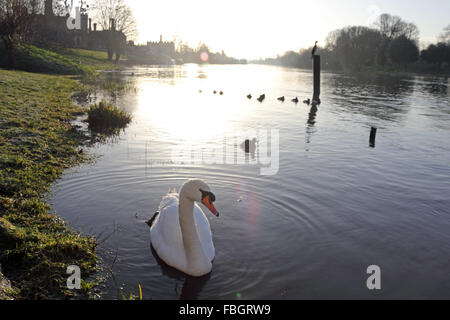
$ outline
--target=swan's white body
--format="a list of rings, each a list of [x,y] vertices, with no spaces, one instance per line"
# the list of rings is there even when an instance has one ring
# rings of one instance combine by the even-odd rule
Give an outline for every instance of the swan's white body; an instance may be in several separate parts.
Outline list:
[[[191,199],[196,196],[190,196],[198,186],[198,180],[189,180],[182,188],[179,194],[170,191],[163,199],[159,207],[159,214],[154,221],[150,229],[152,245],[159,257],[167,264],[191,276],[202,276],[211,272],[215,251],[209,222],[207,218],[200,207]],[[207,188],[205,183],[202,187]]]

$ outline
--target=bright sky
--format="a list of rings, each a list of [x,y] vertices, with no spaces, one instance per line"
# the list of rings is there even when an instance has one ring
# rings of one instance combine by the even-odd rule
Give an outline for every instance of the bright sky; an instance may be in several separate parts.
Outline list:
[[[376,16],[383,12],[401,16],[404,20],[416,23],[421,31],[421,43],[434,42],[445,26],[450,25],[450,1],[445,0],[334,0],[212,0],[126,0],[133,10],[139,27],[138,43],[144,43],[148,40],[158,41],[160,33],[165,41],[179,38],[195,47],[202,40],[214,51],[224,50],[229,56],[252,59],[256,58],[274,56],[289,50],[297,51],[299,48],[312,46],[317,39],[322,46],[329,31],[349,25],[370,25]]]

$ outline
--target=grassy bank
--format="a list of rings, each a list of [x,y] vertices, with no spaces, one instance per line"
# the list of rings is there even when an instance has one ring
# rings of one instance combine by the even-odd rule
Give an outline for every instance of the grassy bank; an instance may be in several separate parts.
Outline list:
[[[97,51],[78,49],[73,49],[58,47],[46,48],[42,48],[27,44],[16,44],[16,65],[15,69],[29,72],[40,73],[68,75],[78,75],[91,76],[95,74],[97,70],[111,70],[118,67],[107,60],[107,53],[102,51]],[[0,41],[0,67],[6,68],[8,64],[7,56],[2,41]]]
[[[88,66],[92,69],[97,70],[113,70],[121,67],[107,60],[108,57],[106,51],[98,51],[79,49],[63,48],[59,48],[54,51],[61,55],[70,60],[75,61],[79,64],[84,66]]]
[[[95,253],[96,245],[94,240],[71,231],[55,214],[49,214],[51,209],[44,199],[53,182],[58,179],[66,168],[73,166],[84,160],[84,154],[79,148],[85,137],[70,126],[70,121],[78,115],[80,110],[71,103],[70,95],[81,87],[77,81],[64,76],[43,75],[16,71],[8,71],[0,69],[0,262],[3,272],[17,289],[16,297],[29,299],[42,298],[62,298],[71,296],[75,293],[66,289],[66,270],[68,265],[79,265],[84,279],[96,270],[97,257]]]

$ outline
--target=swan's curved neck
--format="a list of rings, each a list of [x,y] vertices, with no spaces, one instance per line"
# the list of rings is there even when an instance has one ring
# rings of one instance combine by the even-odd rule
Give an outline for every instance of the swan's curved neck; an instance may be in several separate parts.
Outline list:
[[[207,258],[205,254],[201,243],[198,236],[194,215],[194,202],[186,196],[182,190],[180,191],[179,208],[179,219],[184,247],[186,255],[186,259],[189,267],[197,270],[206,268],[211,262]]]

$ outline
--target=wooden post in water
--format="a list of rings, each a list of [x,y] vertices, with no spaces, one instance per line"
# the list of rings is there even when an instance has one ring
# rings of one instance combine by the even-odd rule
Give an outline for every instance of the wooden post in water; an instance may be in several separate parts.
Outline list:
[[[377,128],[373,127],[371,128],[370,139],[370,147],[375,148],[375,144],[377,131]]]
[[[313,69],[314,87],[312,103],[313,105],[317,105],[320,104],[320,70],[321,66],[320,59],[320,55],[313,55]]]
[[[245,140],[245,153],[250,153],[250,140],[246,139],[248,140]]]

